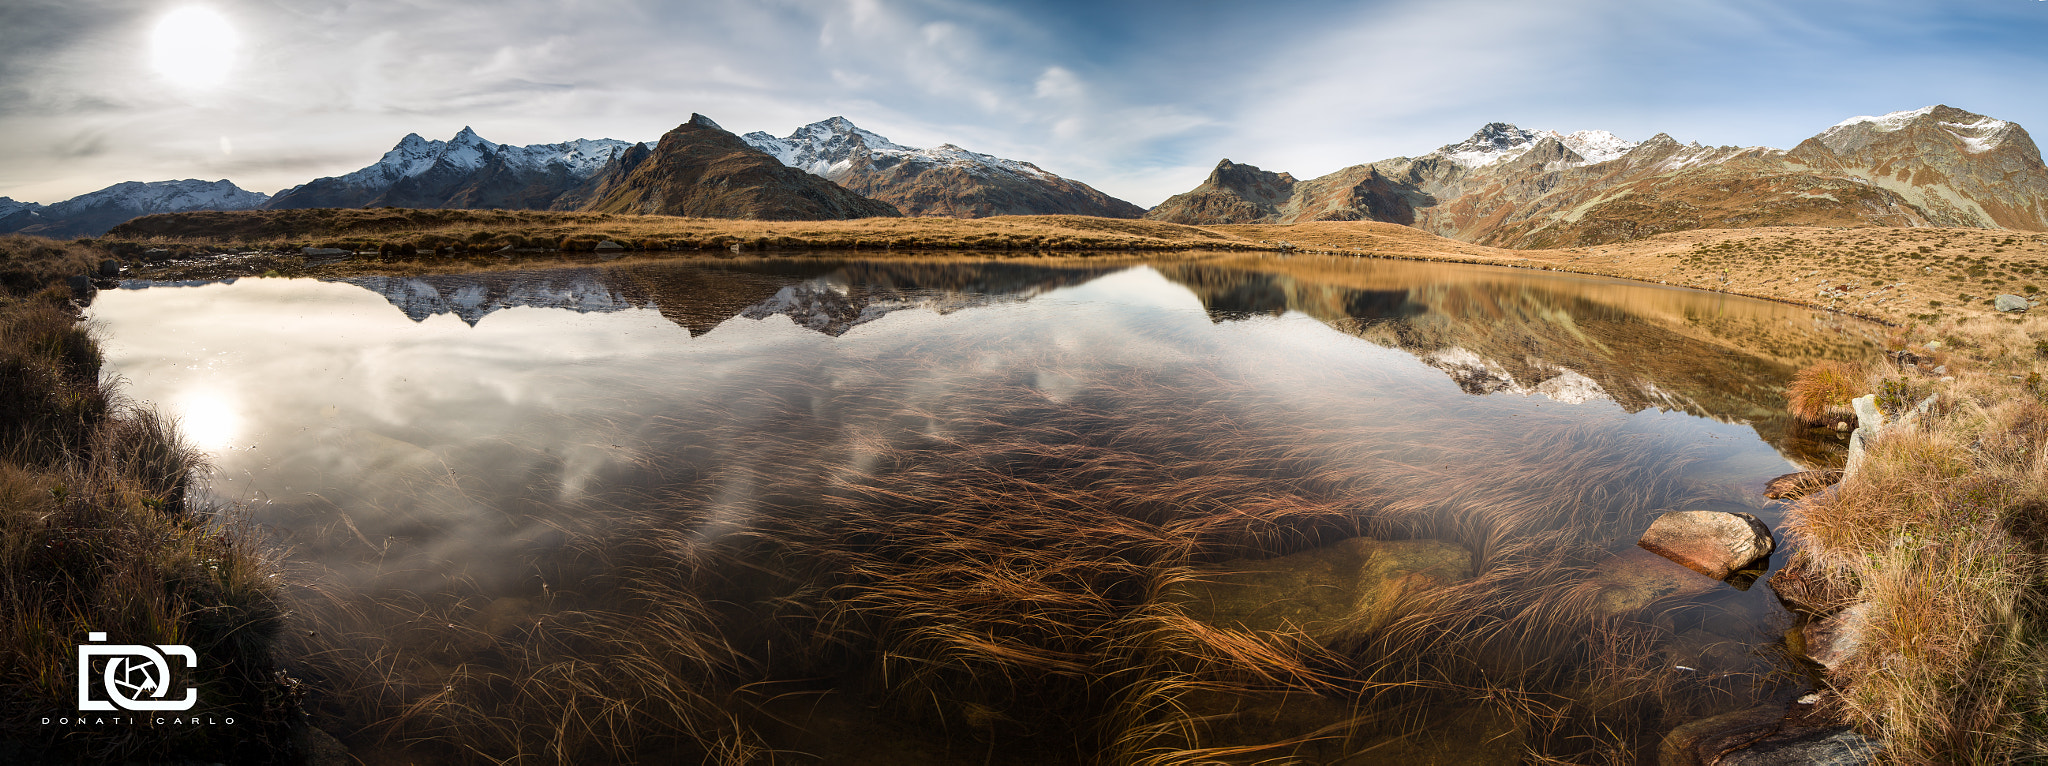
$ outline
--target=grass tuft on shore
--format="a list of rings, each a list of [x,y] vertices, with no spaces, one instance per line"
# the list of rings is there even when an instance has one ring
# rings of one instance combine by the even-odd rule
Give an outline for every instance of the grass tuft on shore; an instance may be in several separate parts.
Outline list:
[[[278,677],[271,651],[282,623],[275,561],[249,527],[225,509],[188,507],[187,485],[204,466],[204,458],[184,442],[175,424],[154,410],[123,401],[117,383],[100,379],[100,348],[80,321],[67,278],[89,272],[107,253],[92,247],[28,237],[0,237],[0,754],[32,760],[86,761],[159,760],[168,758],[268,761],[287,756],[297,702],[289,684]],[[201,667],[172,681],[199,689],[199,706],[182,715],[237,719],[236,726],[155,725],[148,714],[109,713],[138,721],[134,724],[66,727],[41,721],[79,718],[77,648],[93,632],[106,632],[113,643],[187,645],[201,657]]]

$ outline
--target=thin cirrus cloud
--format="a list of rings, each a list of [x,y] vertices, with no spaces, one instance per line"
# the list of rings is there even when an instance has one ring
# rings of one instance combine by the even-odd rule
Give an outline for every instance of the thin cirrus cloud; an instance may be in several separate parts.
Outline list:
[[[220,176],[265,192],[367,165],[408,131],[445,139],[467,124],[491,140],[518,144],[604,137],[650,141],[698,111],[734,130],[781,133],[837,114],[906,145],[950,144],[1031,162],[1145,206],[1195,185],[1221,157],[1308,177],[1362,161],[1426,152],[1496,120],[1555,130],[1603,128],[1637,141],[1659,131],[1702,143],[1788,146],[1846,117],[1944,103],[2024,123],[2048,124],[2041,39],[2048,39],[2048,3],[2014,0],[1969,2],[1697,0],[1683,5],[1580,0],[1536,4],[1474,0],[1244,3],[1203,0],[1011,4],[968,0],[773,0],[673,3],[628,0],[340,2],[301,0],[20,0],[0,9],[0,132],[0,195],[48,203],[122,181]],[[212,89],[178,88],[148,67],[148,41],[158,19],[193,4],[209,7],[234,24],[238,42],[228,75]]]

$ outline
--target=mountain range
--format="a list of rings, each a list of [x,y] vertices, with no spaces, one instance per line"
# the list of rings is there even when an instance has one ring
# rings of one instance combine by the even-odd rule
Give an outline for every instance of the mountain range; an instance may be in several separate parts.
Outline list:
[[[136,216],[166,211],[370,207],[572,210],[778,220],[828,219],[902,215],[968,218],[1018,214],[1071,214],[1209,224],[1368,220],[1402,224],[1461,241],[1516,248],[1558,247],[1624,241],[1677,230],[1785,225],[1856,226],[1939,226],[2048,230],[2048,175],[2037,146],[2018,124],[1939,105],[1841,122],[1787,150],[1759,147],[1708,147],[1659,134],[1638,143],[1598,129],[1559,134],[1492,122],[1464,140],[1423,155],[1365,162],[1308,181],[1223,159],[1202,184],[1148,211],[1025,162],[976,153],[950,144],[924,149],[903,147],[840,116],[803,126],[784,138],[757,131],[738,137],[699,114],[655,142],[588,139],[524,146],[494,144],[467,127],[445,142],[409,134],[376,162],[346,175],[320,178],[270,196],[242,190],[227,181],[128,182],[48,206],[0,198],[0,232],[89,237]]]
[[[1623,241],[1678,230],[1786,225],[1855,226],[1934,226],[2048,230],[2048,174],[2036,145],[2019,125],[1939,105],[1881,116],[1850,118],[1788,150],[1682,144],[1665,133],[1634,143],[1602,131],[1529,131],[1503,122],[1486,125],[1466,140],[1418,157],[1400,157],[1353,166],[1307,181],[1224,159],[1199,187],[1169,199],[1146,214],[1149,219],[1188,224],[1369,220],[1405,224],[1461,241],[1515,248],[1559,247]]]

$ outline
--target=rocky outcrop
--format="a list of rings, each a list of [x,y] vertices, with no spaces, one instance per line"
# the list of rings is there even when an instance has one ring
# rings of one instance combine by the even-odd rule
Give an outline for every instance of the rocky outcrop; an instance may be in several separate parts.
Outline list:
[[[1724,580],[1770,554],[1774,546],[1770,530],[1752,514],[1716,511],[1679,511],[1664,514],[1655,520],[1639,541],[1639,546],[1716,580]]]
[[[950,144],[922,149],[900,146],[875,133],[861,129],[842,116],[801,127],[783,139],[761,132],[745,134],[741,140],[791,166],[828,179],[867,197],[894,205],[906,215],[975,218],[1003,215],[1069,214],[1116,218],[1138,218],[1145,210],[1081,183],[1055,175],[1032,164],[969,151]]]
[[[1224,158],[1206,180],[1192,191],[1172,197],[1145,214],[1146,219],[1185,224],[1283,223],[1279,208],[1293,198],[1296,180],[1287,173],[1271,173],[1251,165],[1239,164]]]
[[[664,135],[652,151],[628,170],[622,164],[602,172],[599,181],[607,190],[583,208],[598,212],[766,220],[820,220],[902,216],[893,206],[864,197],[821,177],[792,168],[745,143],[704,116],[692,114],[691,120]]]
[[[1284,174],[1264,174],[1288,183],[1261,185],[1223,177],[1224,165],[1198,188],[1156,207],[1147,217],[1187,224],[1286,223],[1332,220],[1370,220],[1408,224],[1450,238],[1505,247],[1528,248],[1602,244],[1682,230],[1787,225],[1832,226],[1952,226],[2048,230],[2048,171],[2030,137],[2018,125],[1942,106],[1880,116],[1852,118],[1788,151],[1759,147],[1706,147],[1661,134],[1636,144],[1596,130],[1565,134],[1524,130],[1501,122],[1487,125],[1466,140],[1418,157],[1381,160],[1298,183]]]

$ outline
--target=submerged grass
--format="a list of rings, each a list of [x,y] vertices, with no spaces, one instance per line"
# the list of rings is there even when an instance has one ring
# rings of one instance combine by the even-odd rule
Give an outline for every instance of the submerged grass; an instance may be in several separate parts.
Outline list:
[[[259,547],[252,530],[228,513],[186,507],[186,483],[204,464],[168,419],[122,400],[116,382],[100,380],[101,357],[93,336],[79,323],[72,290],[60,280],[86,271],[106,254],[93,248],[26,237],[0,237],[0,458],[0,690],[0,756],[40,761],[188,758],[267,761],[288,755],[295,702],[289,683],[277,677],[271,651],[282,616],[276,597],[275,561]],[[188,715],[237,719],[236,726],[155,725],[146,714],[114,713],[135,723],[85,726],[44,725],[43,720],[78,719],[77,648],[92,631],[105,631],[115,643],[183,644],[196,650],[202,666],[172,682],[197,687],[200,703]]]
[[[1649,650],[1706,621],[1699,615],[1602,612],[1597,570],[1657,513],[1699,500],[1656,437],[1539,426],[1440,428],[1422,413],[1437,402],[1387,402],[1370,412],[1331,408],[1269,386],[1253,370],[1113,361],[1084,373],[1052,343],[996,336],[978,342],[1039,351],[1038,358],[969,373],[954,340],[917,341],[878,360],[786,361],[735,381],[726,393],[605,435],[642,456],[631,473],[572,503],[546,483],[497,508],[508,515],[547,513],[564,537],[529,553],[541,579],[510,618],[484,586],[415,595],[400,585],[324,583],[309,612],[306,675],[331,692],[315,708],[351,725],[351,742],[393,748],[388,757],[517,762],[666,757],[731,762],[799,760],[874,749],[902,762],[1243,763],[1457,747],[1418,732],[1476,715],[1508,758],[1621,759],[1651,744],[1665,722],[1750,699],[1753,677],[1694,678],[1672,672]],[[1443,541],[1471,553],[1475,577],[1409,586],[1333,639],[1205,621],[1173,593],[1221,570],[1358,537]],[[1340,390],[1357,370],[1309,372],[1301,390]],[[817,731],[854,732],[822,743]]]

